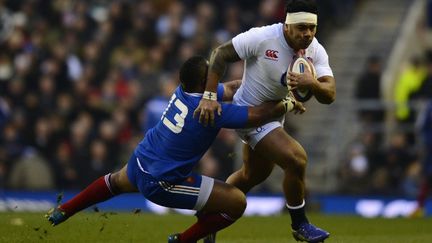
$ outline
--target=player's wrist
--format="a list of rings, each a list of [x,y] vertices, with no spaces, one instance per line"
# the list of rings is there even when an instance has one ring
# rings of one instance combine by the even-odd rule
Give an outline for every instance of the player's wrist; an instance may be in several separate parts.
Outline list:
[[[320,89],[321,85],[320,81],[316,78],[312,77],[313,82],[312,83],[309,88],[310,90],[310,91],[314,92]]]
[[[284,104],[285,112],[291,112],[294,108],[296,104],[296,100],[291,97],[290,98],[289,96],[285,97],[282,101],[283,106]]]
[[[208,91],[204,91],[203,96],[202,98],[208,100],[217,101],[217,94],[216,92]]]

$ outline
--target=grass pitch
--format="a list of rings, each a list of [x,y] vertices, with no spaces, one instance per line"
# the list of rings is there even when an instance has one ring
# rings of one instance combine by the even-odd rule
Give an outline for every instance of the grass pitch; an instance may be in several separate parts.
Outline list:
[[[56,227],[49,225],[42,213],[0,213],[0,242],[117,242],[136,242],[161,243],[165,242],[169,234],[182,231],[196,220],[193,216],[177,215],[158,215],[138,213],[91,213],[87,212],[78,214]],[[331,232],[331,237],[325,242],[370,243],[376,242],[383,243],[427,243],[432,242],[432,218],[418,219],[366,219],[358,217],[342,216],[310,215],[310,220],[317,225]],[[268,217],[244,217],[230,227],[218,234],[218,243],[265,243],[294,242],[289,229],[290,219],[288,215]]]

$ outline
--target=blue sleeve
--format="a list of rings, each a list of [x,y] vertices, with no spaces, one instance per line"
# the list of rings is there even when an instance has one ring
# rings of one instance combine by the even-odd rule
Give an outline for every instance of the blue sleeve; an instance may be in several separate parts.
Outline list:
[[[246,126],[248,119],[248,107],[246,106],[240,106],[231,104],[223,103],[222,104],[222,112],[221,116],[216,116],[215,119],[215,126],[219,128],[243,128]]]
[[[224,92],[224,85],[221,83],[219,83],[217,87],[217,99],[218,101],[222,101]]]

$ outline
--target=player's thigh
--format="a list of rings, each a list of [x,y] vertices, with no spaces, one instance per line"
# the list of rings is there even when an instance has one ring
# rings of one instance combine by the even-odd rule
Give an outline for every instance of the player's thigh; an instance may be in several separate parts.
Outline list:
[[[188,178],[174,182],[171,182],[162,180],[158,180],[147,173],[142,173],[137,178],[137,185],[142,195],[152,202],[161,206],[173,208],[186,209],[201,210],[207,202],[213,189],[214,183],[214,179],[210,177],[199,175],[201,174],[192,173]]]
[[[216,180],[215,179],[213,188],[211,193],[205,205],[201,210],[207,213],[221,212],[229,214],[232,217],[240,217],[243,213],[246,207],[246,198],[243,192],[242,192],[237,188],[233,186],[223,182]]]
[[[243,146],[243,162],[242,169],[245,176],[250,180],[254,180],[258,181],[258,183],[262,181],[268,177],[271,173],[274,167],[274,162],[267,157],[267,158],[263,156],[255,150],[253,150],[249,145],[245,144]]]
[[[280,127],[273,130],[266,135],[263,139],[259,141],[254,150],[261,157],[274,162],[284,169],[286,169],[292,162],[296,162],[305,163],[307,160],[307,156],[305,151],[301,145],[293,138],[283,130],[284,129]]]

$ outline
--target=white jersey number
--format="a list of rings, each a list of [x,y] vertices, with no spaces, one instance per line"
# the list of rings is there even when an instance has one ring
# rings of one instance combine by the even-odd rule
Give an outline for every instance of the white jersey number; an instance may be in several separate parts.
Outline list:
[[[164,125],[168,127],[171,131],[177,134],[181,132],[184,126],[184,122],[186,117],[188,113],[188,107],[182,102],[178,99],[176,99],[176,95],[174,94],[171,98],[168,105],[163,114],[161,118],[161,121],[162,119]],[[176,113],[174,117],[175,124],[169,120],[166,116],[166,113],[173,103],[180,111],[180,113]]]

